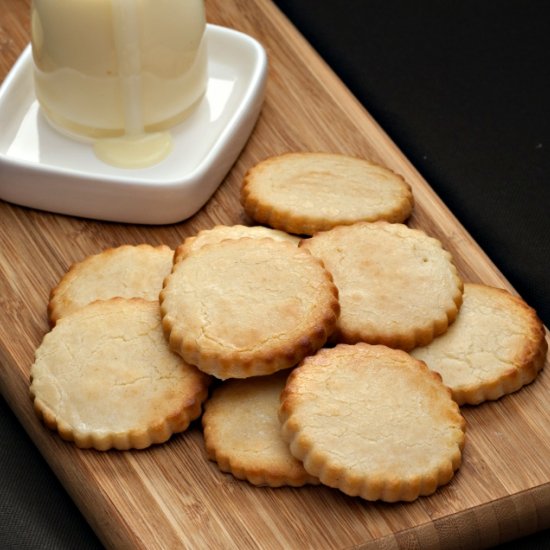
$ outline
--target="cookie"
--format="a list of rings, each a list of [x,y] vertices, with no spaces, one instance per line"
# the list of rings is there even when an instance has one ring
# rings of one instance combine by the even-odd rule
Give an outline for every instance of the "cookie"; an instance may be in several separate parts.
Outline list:
[[[402,222],[409,217],[413,208],[413,196],[410,187],[403,178],[386,168],[359,158],[338,154],[301,152],[284,154],[266,159],[250,169],[245,176],[241,192],[241,202],[247,214],[257,222],[281,230],[300,235],[309,235],[340,225],[347,225],[360,221],[386,220],[392,222]]]
[[[278,413],[280,393],[284,387],[288,373],[284,371],[267,376],[228,380],[216,389],[205,405],[205,411],[202,417],[205,445],[208,458],[216,462],[221,471],[230,473],[238,479],[246,480],[255,485],[262,485],[276,487],[287,485],[292,486],[301,486],[308,483],[319,484],[318,480],[306,472],[300,462],[291,455],[286,442],[282,439]]]
[[[450,481],[460,465],[465,438],[465,423],[458,406],[451,398],[450,391],[443,384],[439,375],[404,351],[360,343],[353,345],[341,344],[331,349],[326,348],[307,358],[292,372],[282,393],[279,412],[283,438],[288,442],[291,453],[303,463],[305,470],[325,484],[352,496],[359,496],[367,500],[411,501],[422,495],[429,495],[442,485]]]
[[[241,238],[204,246],[174,265],[172,273],[167,277],[160,298],[164,326],[172,349],[200,369],[221,379],[238,378],[268,374],[293,366],[305,356],[315,351],[323,345],[334,328],[339,310],[338,295],[330,275],[319,260],[293,244],[269,239]]]
[[[338,227],[326,232],[320,232],[300,245],[322,260],[326,268],[331,272],[339,293],[341,312],[333,338],[334,342],[354,343],[362,341],[406,350],[429,343],[436,336],[445,332],[458,313],[462,298],[463,284],[453,263],[450,253],[444,250],[440,242],[421,231],[403,225],[384,222],[362,222],[352,225]]]
[[[30,391],[36,412],[48,427],[59,432],[60,436],[82,448],[94,448],[98,450],[141,448],[166,441],[175,433],[184,431],[192,420],[200,415],[202,403],[205,399],[210,378],[169,350],[162,328],[158,303],[137,299],[114,298],[89,304],[60,319],[55,326],[44,338],[36,353],[35,361],[32,366]]]
[[[48,309],[49,318],[52,325],[60,318],[95,300],[104,300],[115,297],[130,298],[142,298],[146,300],[158,300],[164,277],[170,273],[173,260],[173,250],[164,245],[154,247],[147,244],[127,245],[107,249],[97,255],[89,256],[80,262],[73,264],[51,293]]]
[[[254,226],[234,225],[232,226],[218,225],[212,228],[200,231],[197,235],[187,238],[176,250],[174,256],[174,263],[178,262],[189,254],[205,245],[220,242],[227,239],[238,239],[243,237],[260,238],[271,238],[290,242],[298,246],[300,239],[285,232],[259,226]]]
[[[460,405],[467,404],[475,405],[487,400],[493,400],[510,393],[533,381],[543,367],[548,347],[542,323],[534,311],[521,299],[504,290],[478,284],[467,283],[464,288],[464,300],[457,319],[447,332],[426,346],[411,350],[413,356],[426,362],[429,367],[441,375],[444,383],[451,389],[453,397]]]

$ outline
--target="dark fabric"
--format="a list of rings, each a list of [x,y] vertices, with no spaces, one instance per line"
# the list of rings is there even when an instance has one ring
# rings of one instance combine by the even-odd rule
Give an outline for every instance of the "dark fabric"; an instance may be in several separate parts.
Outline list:
[[[548,213],[550,202],[550,62],[550,28],[546,2],[531,1],[445,0],[276,0],[281,7],[392,138],[525,299],[536,308],[546,324],[550,325],[550,223]],[[0,549],[94,549],[102,546],[4,402],[0,398]],[[502,546],[505,550],[519,549],[540,550],[550,548],[550,531]]]
[[[0,396],[0,549],[5,550],[63,550],[68,549],[91,550],[102,548],[97,538],[51,470],[10,409],[4,399]]]

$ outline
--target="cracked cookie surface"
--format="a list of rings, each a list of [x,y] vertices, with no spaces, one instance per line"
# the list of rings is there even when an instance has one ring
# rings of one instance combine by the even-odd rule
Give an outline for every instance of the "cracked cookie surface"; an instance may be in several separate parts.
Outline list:
[[[339,291],[341,314],[331,341],[349,343],[364,342],[408,350],[429,343],[435,336],[445,332],[457,315],[462,299],[463,285],[449,252],[444,250],[440,242],[417,229],[412,229],[402,224],[360,222],[349,226],[340,226],[302,241],[300,246],[310,251],[314,256],[319,257],[330,272]]]
[[[200,415],[202,403],[207,395],[209,377],[194,367],[185,363],[180,356],[170,351],[163,333],[158,303],[137,299],[114,298],[106,301],[96,301],[59,320],[55,327],[46,335],[36,352],[35,361],[31,368],[31,383],[30,390],[36,412],[52,430],[57,430],[63,439],[75,442],[77,446],[84,448],[92,447],[98,450],[140,448],[166,441],[174,433],[184,431],[192,420]]]
[[[450,481],[461,462],[465,424],[458,407],[438,375],[405,352],[378,345],[360,343],[353,345],[341,344],[331,349],[326,348],[307,358],[291,372],[281,396],[279,413],[283,437],[289,444],[291,453],[303,462],[305,470],[325,484],[338,489],[351,496],[359,496],[367,500],[408,501],[433,493],[438,487]]]
[[[241,193],[241,202],[248,215],[259,223],[265,224],[277,229],[300,235],[311,235],[318,231],[327,230],[338,225],[346,225],[361,221],[386,220],[392,222],[401,222],[408,218],[412,211],[414,202],[410,186],[403,178],[387,168],[372,163],[364,159],[341,154],[309,152],[297,152],[268,158],[251,168],[244,177]]]
[[[228,380],[214,390],[212,395],[205,404],[205,411],[202,418],[206,450],[209,458],[217,463],[221,471],[228,472],[240,479],[246,480],[255,485],[262,485],[277,487],[285,485],[300,486],[307,483],[318,484],[318,480],[305,471],[300,461],[291,455],[286,442],[282,439],[280,425],[277,414],[280,394],[285,385],[288,372],[284,371],[270,375],[237,380]]]
[[[172,273],[167,277],[160,298],[163,323],[172,349],[179,353],[184,359],[202,370],[219,378],[240,378],[271,373],[293,366],[305,356],[314,352],[323,345],[334,328],[339,311],[338,294],[330,274],[324,268],[321,261],[292,244],[268,239],[242,238],[205,246],[174,265]]]
[[[412,355],[426,362],[429,367],[441,375],[445,384],[451,389],[454,398],[460,405],[467,404],[475,405],[487,400],[497,399],[506,394],[514,392],[535,379],[539,371],[543,368],[548,347],[542,323],[534,311],[521,299],[504,290],[478,284],[465,283],[464,288],[464,300],[457,318],[448,331],[426,346],[411,350]]]
[[[177,263],[191,253],[208,244],[214,244],[226,240],[232,240],[245,237],[256,238],[271,238],[275,240],[287,241],[298,246],[300,238],[285,232],[261,226],[252,226],[234,225],[230,226],[218,225],[210,229],[206,229],[199,232],[194,236],[188,237],[181,245],[176,248],[174,256],[174,263]]]
[[[123,246],[107,249],[98,254],[89,256],[80,262],[73,264],[51,293],[48,309],[50,321],[52,325],[60,318],[95,300],[106,300],[114,297],[131,298],[142,298],[146,300],[157,300],[164,279],[171,271],[174,252],[167,245],[153,246],[146,244]]]

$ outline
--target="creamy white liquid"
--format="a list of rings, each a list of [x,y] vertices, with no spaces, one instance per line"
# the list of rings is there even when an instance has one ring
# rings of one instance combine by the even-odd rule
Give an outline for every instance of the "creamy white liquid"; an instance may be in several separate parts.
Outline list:
[[[203,95],[206,85],[206,49],[204,41],[205,19],[203,1],[196,0],[34,0],[32,11],[32,36],[36,95],[46,116],[55,127],[73,136],[95,139],[94,151],[103,161],[122,167],[141,167],[156,163],[170,152],[170,135],[166,130],[186,117]]]

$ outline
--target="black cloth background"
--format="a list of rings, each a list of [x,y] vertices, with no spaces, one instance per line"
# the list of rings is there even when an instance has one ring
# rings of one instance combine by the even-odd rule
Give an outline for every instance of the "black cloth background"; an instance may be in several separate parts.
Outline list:
[[[546,325],[550,326],[550,220],[550,20],[545,1],[432,0],[276,0],[277,3],[393,139],[527,302],[536,308]],[[102,546],[4,402],[0,398],[0,549],[94,549]],[[523,549],[538,550],[550,548],[550,531],[501,546],[501,550]]]

